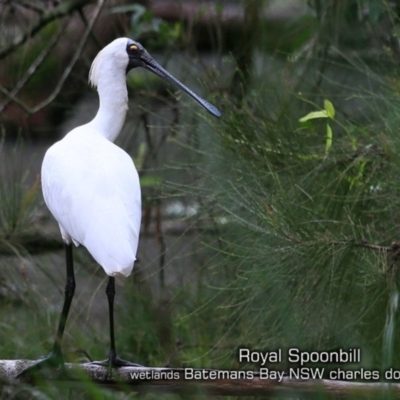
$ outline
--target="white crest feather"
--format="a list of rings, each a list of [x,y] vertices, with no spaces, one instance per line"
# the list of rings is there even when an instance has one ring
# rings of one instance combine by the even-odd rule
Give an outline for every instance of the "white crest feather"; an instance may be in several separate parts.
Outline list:
[[[100,61],[100,57],[102,53],[101,50],[97,55],[95,59],[93,60],[89,73],[89,84],[94,88],[96,88],[97,87],[99,71],[101,63]]]
[[[93,87],[97,87],[102,75],[106,75],[107,73],[111,73],[111,77],[116,71],[116,69],[126,70],[129,61],[126,49],[128,43],[132,39],[124,38],[118,38],[112,42],[100,51],[95,58],[91,66],[89,74],[89,84]]]

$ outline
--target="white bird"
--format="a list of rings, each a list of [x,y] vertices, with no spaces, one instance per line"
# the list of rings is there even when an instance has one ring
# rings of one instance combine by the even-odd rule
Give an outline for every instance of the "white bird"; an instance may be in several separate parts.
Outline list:
[[[58,223],[66,249],[66,261],[67,279],[64,304],[53,348],[50,354],[22,372],[21,374],[47,366],[63,366],[63,358],[61,348],[61,341],[75,289],[72,249],[72,244],[85,246],[93,257],[101,266],[109,277],[106,292],[109,304],[110,336],[110,351],[107,360],[95,363],[114,367],[138,365],[120,359],[116,354],[114,334],[114,322],[113,305],[115,293],[115,276],[129,276],[132,271],[138,247],[141,218],[141,194],[138,174],[131,157],[124,151],[113,143],[123,126],[128,106],[128,94],[125,80],[127,72],[136,67],[144,67],[185,91],[216,117],[220,117],[220,112],[212,105],[198,96],[176,79],[158,64],[140,44],[128,38],[120,38],[115,40],[99,52],[92,64],[89,75],[89,80],[92,86],[97,87],[100,103],[99,110],[91,122],[73,129],[61,140],[49,148],[45,155],[42,166],[42,187],[45,203]]]

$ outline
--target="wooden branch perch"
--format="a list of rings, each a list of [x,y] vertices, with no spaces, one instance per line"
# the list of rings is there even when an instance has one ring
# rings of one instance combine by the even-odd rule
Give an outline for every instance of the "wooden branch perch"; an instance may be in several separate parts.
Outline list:
[[[94,382],[101,387],[118,391],[172,393],[220,395],[253,395],[271,397],[281,394],[294,395],[292,394],[306,393],[310,394],[324,392],[328,395],[365,395],[370,397],[374,395],[381,396],[385,393],[390,391],[392,396],[400,398],[400,384],[378,383],[373,383],[327,380],[299,380],[284,378],[280,381],[269,379],[262,379],[256,371],[252,379],[234,378],[240,371],[213,370],[182,368],[171,368],[125,367],[113,370],[109,376],[106,368],[88,363],[82,364],[76,364],[66,363],[66,374],[62,374],[59,369],[39,371],[42,381],[49,382],[56,385],[65,384],[76,387],[80,385],[85,385],[89,381]],[[27,360],[0,360],[0,382],[6,385],[17,386],[20,382],[14,378],[24,369],[35,363]],[[197,375],[198,379],[192,379]]]

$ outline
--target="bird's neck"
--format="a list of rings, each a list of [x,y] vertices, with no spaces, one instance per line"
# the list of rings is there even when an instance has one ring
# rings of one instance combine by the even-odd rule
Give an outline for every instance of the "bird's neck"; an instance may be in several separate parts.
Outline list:
[[[124,123],[128,107],[128,96],[126,84],[125,75],[119,77],[111,76],[111,79],[107,78],[99,79],[97,88],[99,95],[100,104],[99,109],[95,117],[91,122],[91,123],[100,134],[112,142],[116,139],[120,132]]]

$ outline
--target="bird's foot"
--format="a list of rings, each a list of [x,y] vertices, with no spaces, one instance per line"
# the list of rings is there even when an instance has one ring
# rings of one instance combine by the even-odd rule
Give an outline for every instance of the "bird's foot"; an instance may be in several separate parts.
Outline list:
[[[64,373],[65,371],[64,360],[61,351],[57,350],[53,350],[49,355],[40,359],[32,365],[26,368],[16,376],[16,378],[27,377],[34,377],[38,371],[45,369],[54,369],[60,367]]]
[[[117,356],[115,352],[110,351],[108,358],[106,360],[98,361],[94,361],[90,362],[90,364],[103,366],[108,368],[109,375],[111,372],[112,368],[129,367],[143,367],[142,365],[130,362],[122,359]]]

